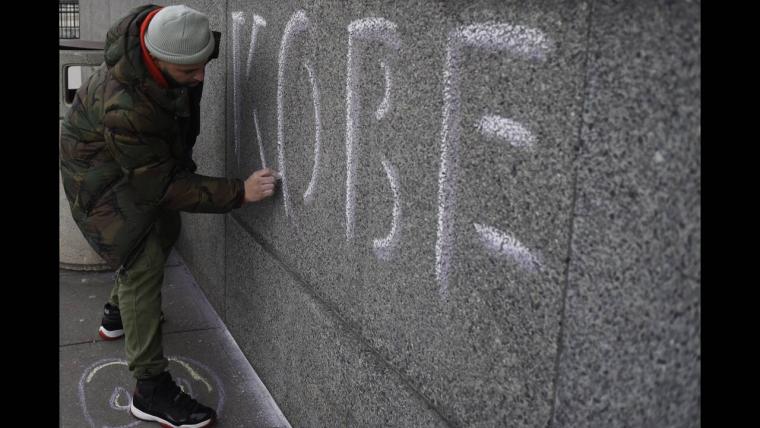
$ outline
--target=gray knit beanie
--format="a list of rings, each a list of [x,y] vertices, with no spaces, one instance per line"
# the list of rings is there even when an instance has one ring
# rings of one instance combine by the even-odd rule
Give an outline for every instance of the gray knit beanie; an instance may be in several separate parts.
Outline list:
[[[215,41],[209,26],[208,17],[202,13],[183,5],[176,5],[166,7],[157,12],[149,23],[145,35],[145,43],[149,52],[156,58],[174,64],[195,64],[204,63],[212,53],[215,45]]]

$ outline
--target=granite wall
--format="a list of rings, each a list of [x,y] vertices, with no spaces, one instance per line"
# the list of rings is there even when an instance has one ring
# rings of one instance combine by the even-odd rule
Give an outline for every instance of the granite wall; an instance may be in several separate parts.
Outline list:
[[[700,427],[701,141],[700,2],[540,1],[263,1],[210,0],[185,3],[209,14],[214,29],[224,32],[221,57],[209,65],[203,103],[203,128],[194,153],[201,174],[244,178],[266,164],[284,173],[276,197],[223,215],[183,215],[184,229],[177,247],[292,426]],[[141,1],[81,1],[82,38],[102,39],[110,23]]]

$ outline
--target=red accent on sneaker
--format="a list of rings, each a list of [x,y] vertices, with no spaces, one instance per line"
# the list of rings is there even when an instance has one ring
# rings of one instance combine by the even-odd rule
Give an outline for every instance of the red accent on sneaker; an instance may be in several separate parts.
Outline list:
[[[98,332],[99,336],[104,340],[107,341],[111,341],[120,339],[124,336],[123,334],[119,336],[115,337],[110,337],[106,335],[103,331],[99,329]]]

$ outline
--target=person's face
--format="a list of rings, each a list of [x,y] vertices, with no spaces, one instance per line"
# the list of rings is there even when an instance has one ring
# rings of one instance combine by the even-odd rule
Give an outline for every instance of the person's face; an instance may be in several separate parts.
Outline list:
[[[195,87],[204,80],[205,74],[205,67],[206,63],[192,64],[174,64],[159,60],[155,60],[156,64],[161,71],[170,76],[178,85],[185,86]]]

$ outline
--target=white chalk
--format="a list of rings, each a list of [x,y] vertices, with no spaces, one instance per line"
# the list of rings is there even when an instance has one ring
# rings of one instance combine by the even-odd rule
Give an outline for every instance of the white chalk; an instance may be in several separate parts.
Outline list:
[[[508,118],[492,115],[483,116],[477,126],[478,130],[486,139],[494,141],[501,141],[518,148],[528,149],[532,149],[535,143],[535,137],[527,128],[520,123]]]
[[[439,173],[438,224],[435,269],[441,297],[448,298],[448,278],[455,239],[451,218],[456,209],[456,182],[461,126],[460,72],[463,60],[463,48],[469,48],[494,52],[503,52],[518,59],[537,62],[544,61],[551,50],[554,43],[539,30],[522,26],[498,23],[480,23],[457,28],[449,32],[446,51],[446,58],[443,74],[444,79],[443,92],[444,103],[441,136],[441,160]],[[478,125],[479,130],[486,138],[501,140],[522,148],[531,148],[535,142],[532,134],[522,125],[515,121],[497,116],[484,116]]]
[[[376,41],[384,44],[394,51],[399,51],[401,43],[396,24],[383,18],[364,18],[352,22],[347,26],[348,34],[347,72],[346,77],[346,160],[347,165],[346,184],[346,240],[352,240],[355,235],[355,207],[356,199],[355,192],[356,160],[359,156],[359,147],[355,144],[361,110],[357,94],[359,78],[358,74],[360,65],[358,47],[358,41]],[[386,61],[380,61],[380,65],[384,72],[385,82],[384,96],[375,113],[377,121],[383,118],[391,107],[391,71]]]
[[[240,52],[240,34],[242,26],[245,24],[245,17],[243,12],[238,11],[231,14],[233,23],[232,30],[233,82],[233,130],[234,150],[238,171],[240,168],[241,152],[240,148],[241,120],[241,76],[240,63],[241,59]]]
[[[305,204],[310,205],[314,199],[314,192],[318,178],[320,161],[321,145],[321,137],[320,94],[318,84],[313,65],[311,60],[307,60],[304,65],[307,70],[312,90],[313,107],[314,111],[315,132],[314,160],[312,174],[306,190],[303,195]]]
[[[383,98],[376,111],[375,115],[377,120],[380,121],[387,113],[390,107],[390,103],[391,87],[392,83],[390,67],[387,66],[385,61],[380,60],[380,65],[384,73],[385,83],[385,89]]]
[[[393,251],[397,245],[399,240],[399,220],[401,216],[401,205],[399,187],[399,182],[397,170],[383,155],[382,163],[389,181],[390,186],[393,193],[394,202],[392,214],[391,228],[387,236],[381,239],[375,239],[373,242],[374,250],[378,258],[385,260],[390,260]]]
[[[257,35],[260,27],[265,27],[267,24],[265,19],[258,15],[253,14],[253,22],[251,30],[251,38],[248,55],[246,67],[246,77],[250,79],[251,75],[255,47],[256,45]]]
[[[514,261],[522,268],[529,271],[534,272],[540,267],[539,259],[517,239],[505,232],[492,227],[479,224],[473,224],[474,227],[484,246],[493,253],[510,259]]]
[[[122,411],[126,411],[130,408],[130,404],[132,400],[131,394],[123,387],[117,386],[114,390],[109,401],[109,405],[113,410]],[[119,397],[125,396],[120,403]]]
[[[284,107],[285,69],[285,63],[287,59],[293,39],[296,35],[309,29],[310,25],[309,20],[304,11],[299,9],[292,14],[287,24],[282,36],[278,58],[277,102],[277,137],[278,159],[278,168],[283,175],[282,184],[283,201],[286,217],[290,217],[290,202],[287,178],[284,149],[285,141]]]
[[[513,56],[521,59],[543,61],[548,53],[552,48],[552,42],[543,32],[537,29],[516,25],[489,22],[491,23],[482,23],[461,27],[451,33],[455,43],[486,50],[506,52]]]
[[[261,138],[261,134],[259,128],[257,114],[257,110],[254,108],[253,114],[254,118],[254,124],[257,140],[262,168],[266,168],[267,167],[263,149],[263,146]]]

